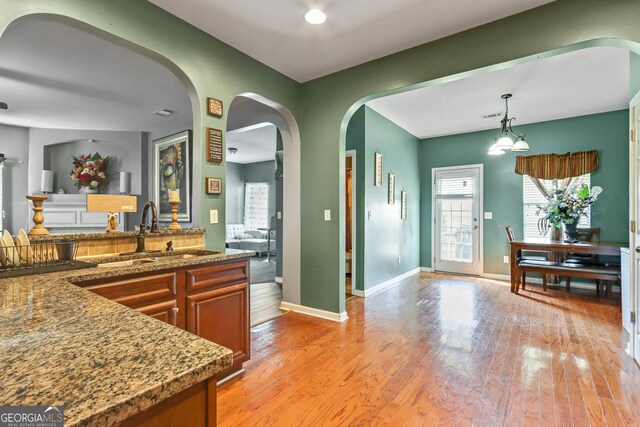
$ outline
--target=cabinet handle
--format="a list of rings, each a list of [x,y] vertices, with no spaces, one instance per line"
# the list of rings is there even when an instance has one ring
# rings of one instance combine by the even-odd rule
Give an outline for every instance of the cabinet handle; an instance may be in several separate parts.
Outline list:
[[[175,313],[178,313],[179,312],[179,308],[175,307],[173,309],[172,307],[172,311]]]

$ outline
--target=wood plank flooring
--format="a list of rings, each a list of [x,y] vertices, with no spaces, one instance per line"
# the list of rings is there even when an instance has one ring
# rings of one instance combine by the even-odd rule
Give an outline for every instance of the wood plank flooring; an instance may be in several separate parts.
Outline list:
[[[282,311],[278,310],[282,299],[282,291],[281,286],[274,282],[268,283],[254,284],[250,285],[250,321],[252,327],[273,319],[282,315]]]
[[[252,329],[252,357],[243,376],[220,387],[218,395],[218,420],[221,426],[366,426],[370,425],[483,426],[561,426],[640,425],[640,369],[624,351],[627,336],[620,326],[621,318],[617,301],[592,297],[593,292],[542,291],[539,286],[531,285],[519,295],[510,294],[508,283],[474,278],[420,273],[385,291],[364,299],[358,297],[347,302],[348,322],[340,324],[294,313],[287,314]]]

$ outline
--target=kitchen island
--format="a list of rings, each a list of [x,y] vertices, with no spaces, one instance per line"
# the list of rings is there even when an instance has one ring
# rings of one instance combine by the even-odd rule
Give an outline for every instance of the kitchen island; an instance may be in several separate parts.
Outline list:
[[[113,268],[97,268],[0,280],[0,405],[65,405],[65,426],[143,425],[156,415],[166,419],[187,420],[189,425],[215,425],[215,394],[217,374],[232,365],[232,351],[222,346],[103,297],[74,283],[159,271],[174,270],[181,267],[203,264],[213,265],[239,261],[252,254],[237,251],[140,266]]]

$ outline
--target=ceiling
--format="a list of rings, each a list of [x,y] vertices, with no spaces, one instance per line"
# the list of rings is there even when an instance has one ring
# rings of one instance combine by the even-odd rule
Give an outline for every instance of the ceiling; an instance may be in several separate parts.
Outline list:
[[[517,118],[512,124],[517,133],[517,125],[618,110],[628,108],[629,90],[629,51],[620,48],[598,47],[569,53],[446,83],[393,95],[367,102],[368,106],[420,139],[490,129],[499,129],[501,119],[504,114],[504,101],[499,97],[505,93],[512,93],[513,97],[509,101],[509,116]],[[483,116],[498,113],[498,117],[487,118]]]
[[[280,0],[261,1],[249,0],[224,1],[220,0],[149,0],[151,2],[228,44],[299,82],[310,80],[502,18],[551,2],[553,0],[396,0],[392,1],[374,0],[306,0],[302,1]],[[305,12],[312,8],[320,8],[327,14],[327,21],[321,25],[310,25],[304,19]]]
[[[0,123],[26,127],[109,130],[148,131],[166,126],[173,121],[182,123],[191,120],[192,112],[186,89],[174,74],[160,64],[139,54],[87,33],[57,22],[40,19],[26,19],[10,25],[0,39],[0,101],[8,102],[9,110],[0,110]],[[176,112],[168,117],[160,117],[152,113],[164,108]]]
[[[227,132],[226,139],[226,144],[227,148],[234,147],[239,150],[234,154],[227,152],[226,162],[245,164],[260,162],[264,161],[275,160],[276,144],[276,126],[270,123],[261,123],[255,125]]]

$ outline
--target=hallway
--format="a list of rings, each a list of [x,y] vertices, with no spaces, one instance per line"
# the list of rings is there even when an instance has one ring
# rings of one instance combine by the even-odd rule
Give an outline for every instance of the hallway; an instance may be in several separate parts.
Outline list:
[[[508,283],[467,277],[423,273],[407,279],[386,291],[367,298],[354,298],[347,302],[348,322],[340,324],[292,313],[252,329],[252,358],[243,377],[219,388],[218,419],[220,425],[466,425],[612,425],[640,423],[640,370],[624,351],[622,341],[627,338],[620,325],[620,315],[616,300],[597,299],[585,291],[568,294],[558,291],[543,292],[535,285],[518,295],[510,294]]]

